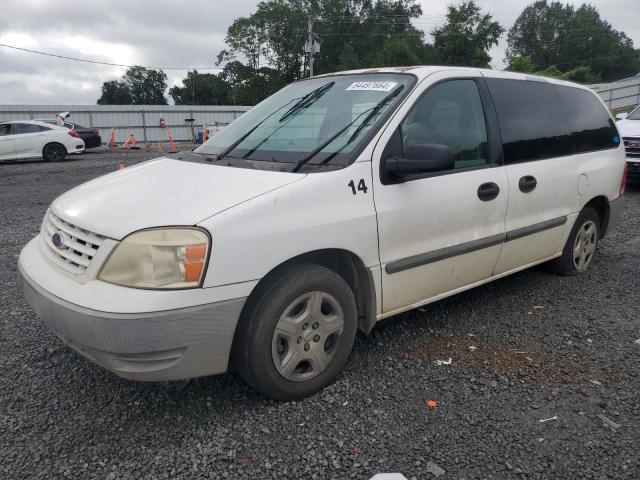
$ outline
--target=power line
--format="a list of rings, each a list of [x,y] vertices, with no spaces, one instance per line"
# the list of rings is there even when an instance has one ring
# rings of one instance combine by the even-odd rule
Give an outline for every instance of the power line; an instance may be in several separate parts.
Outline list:
[[[107,62],[71,57],[45,52],[0,43],[0,47],[3,47],[19,51],[37,54],[60,59],[80,62],[101,65],[121,67],[129,68],[142,65],[130,65]],[[222,70],[222,67],[156,67],[142,66],[143,68],[159,70]]]

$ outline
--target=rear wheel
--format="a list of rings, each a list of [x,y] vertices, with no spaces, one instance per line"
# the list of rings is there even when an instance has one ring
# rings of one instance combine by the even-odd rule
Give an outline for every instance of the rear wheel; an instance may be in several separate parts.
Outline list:
[[[562,256],[552,261],[547,264],[549,270],[560,275],[574,275],[579,274],[587,270],[590,265],[595,254],[599,238],[600,218],[596,211],[591,208],[585,208],[579,214],[569,237],[564,247]]]
[[[239,325],[238,337],[234,345],[234,364],[244,380],[265,396],[281,400],[297,399],[313,394],[333,382],[345,364],[352,349],[357,327],[357,317],[354,296],[348,284],[336,273],[323,267],[314,265],[298,265],[288,269],[259,291],[249,301]]]
[[[56,143],[48,143],[43,149],[43,157],[45,161],[54,162],[61,161],[65,158],[67,153],[66,149],[63,145]]]

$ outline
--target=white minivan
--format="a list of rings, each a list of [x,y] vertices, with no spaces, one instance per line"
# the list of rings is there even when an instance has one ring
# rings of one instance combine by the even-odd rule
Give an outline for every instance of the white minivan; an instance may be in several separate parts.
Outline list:
[[[31,307],[67,345],[124,378],[163,381],[223,373],[230,363],[251,386],[273,399],[295,399],[314,393],[332,382],[347,362],[357,330],[369,333],[377,321],[544,262],[558,274],[579,274],[590,266],[599,240],[612,229],[620,214],[625,180],[625,151],[611,116],[595,92],[575,84],[521,74],[452,67],[407,67],[372,69],[320,76],[291,84],[253,108],[194,151],[148,161],[85,183],[58,197],[48,209],[39,235],[25,246],[18,260],[25,294]]]

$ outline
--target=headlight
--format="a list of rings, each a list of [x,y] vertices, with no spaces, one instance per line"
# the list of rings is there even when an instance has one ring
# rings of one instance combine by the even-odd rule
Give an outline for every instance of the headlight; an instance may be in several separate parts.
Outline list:
[[[106,282],[129,287],[152,289],[181,289],[198,287],[201,282],[209,252],[209,237],[204,231],[192,228],[165,228],[139,231],[128,236],[119,243],[102,268],[98,278]]]

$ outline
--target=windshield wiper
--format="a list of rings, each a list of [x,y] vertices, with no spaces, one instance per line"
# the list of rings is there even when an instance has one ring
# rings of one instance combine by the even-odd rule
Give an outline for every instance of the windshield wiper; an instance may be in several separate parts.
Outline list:
[[[297,172],[314,157],[351,127],[364,114],[369,113],[352,134],[344,145],[324,159],[319,165],[323,165],[329,161],[354,140],[357,136],[365,127],[368,123],[387,103],[401,92],[405,85],[400,85],[385,97],[377,104],[373,107],[362,112],[352,121],[321,144],[315,148],[307,155],[297,162],[292,172]]]
[[[329,90],[336,82],[330,82],[325,84],[309,93],[304,96],[279,119],[279,123],[297,116],[301,111],[309,107]],[[246,159],[262,146],[265,143],[282,128],[288,124],[288,123],[281,124],[242,156],[242,159]]]
[[[335,81],[331,81],[318,87],[302,97],[299,102],[294,105],[279,119],[279,123],[281,123],[293,116],[298,114],[298,112],[307,108],[320,98],[329,90],[335,85]]]
[[[300,98],[294,98],[289,101],[267,116],[239,138],[228,147],[221,152],[216,155],[216,159],[220,159],[227,156],[238,146],[255,131],[265,122],[274,115],[285,107],[291,103],[296,100],[302,100],[304,97]]]

